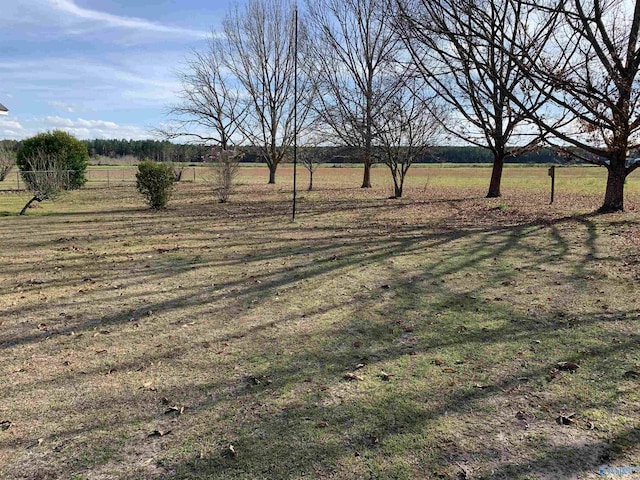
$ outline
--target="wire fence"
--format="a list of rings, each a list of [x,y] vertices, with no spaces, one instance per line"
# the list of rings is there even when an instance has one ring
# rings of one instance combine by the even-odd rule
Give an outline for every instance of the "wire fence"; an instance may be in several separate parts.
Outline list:
[[[100,167],[89,167],[85,174],[87,181],[84,188],[108,188],[122,186],[135,185],[136,179],[137,167],[114,167],[110,168]],[[55,173],[63,177],[72,178],[75,172],[71,170],[53,172],[49,171],[29,171],[21,172],[18,168],[12,169],[4,180],[0,182],[0,191],[18,191],[27,189],[23,178],[38,175],[48,175]],[[180,177],[180,181],[195,182],[206,182],[211,176],[210,169],[205,167],[185,167]]]

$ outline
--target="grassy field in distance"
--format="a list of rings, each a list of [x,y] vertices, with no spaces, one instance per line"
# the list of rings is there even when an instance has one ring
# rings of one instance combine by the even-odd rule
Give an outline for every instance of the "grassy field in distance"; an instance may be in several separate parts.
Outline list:
[[[278,185],[266,185],[266,168],[242,167],[238,189],[228,204],[216,204],[203,170],[196,182],[180,182],[166,211],[150,212],[131,184],[81,189],[15,217],[28,193],[0,192],[0,343],[0,478],[247,479],[357,478],[394,479],[596,479],[600,465],[640,465],[640,299],[636,293],[640,272],[640,188],[634,174],[627,181],[626,213],[599,216],[592,213],[603,201],[605,170],[597,168],[562,168],[558,170],[556,203],[550,206],[547,168],[506,168],[501,199],[484,199],[490,169],[425,167],[410,170],[405,199],[389,200],[392,188],[386,167],[373,169],[373,189],[360,189],[361,168],[323,168],[315,176],[316,191],[306,192],[307,173],[301,168],[298,219],[291,223],[291,166],[278,168]]]
[[[490,165],[434,165],[420,164],[412,167],[408,174],[406,182],[407,186],[422,195],[430,188],[469,187],[487,188],[491,172]],[[556,170],[556,192],[560,200],[563,193],[578,194],[603,194],[606,180],[606,170],[600,167],[588,166],[558,166]],[[545,191],[550,192],[550,180],[547,166],[514,165],[506,165],[503,182],[503,192],[508,197],[509,191],[523,189]],[[135,183],[136,166],[100,166],[94,165],[89,167],[87,174],[89,188],[97,187],[129,185]],[[314,178],[317,188],[341,186],[359,186],[361,182],[362,166],[354,165],[336,165],[332,167],[324,166],[319,168]],[[259,185],[266,182],[268,173],[265,165],[241,164],[240,182]],[[182,178],[184,182],[208,183],[212,177],[212,169],[204,164],[194,167],[185,165]],[[377,165],[373,168],[372,178],[377,187],[388,189],[389,195],[394,192],[388,168],[384,165]],[[24,188],[15,168],[4,182],[0,182],[0,192]],[[289,163],[278,168],[278,180],[281,185],[291,185],[293,167]],[[632,195],[640,194],[640,177],[633,174],[627,180],[626,192]],[[308,182],[308,174],[305,168],[299,164],[298,169],[300,190],[306,189]],[[2,209],[2,202],[0,198],[0,212]]]

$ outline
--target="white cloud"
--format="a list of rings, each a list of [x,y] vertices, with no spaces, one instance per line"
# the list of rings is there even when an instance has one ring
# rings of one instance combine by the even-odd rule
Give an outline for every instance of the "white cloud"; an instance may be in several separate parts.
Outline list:
[[[62,12],[72,15],[78,19],[85,20],[100,24],[106,27],[110,27],[128,29],[166,34],[185,36],[199,38],[205,38],[210,34],[207,32],[171,26],[170,26],[140,18],[119,16],[107,13],[80,7],[72,0],[49,0],[49,5],[54,8]]]
[[[24,127],[17,119],[9,117],[0,117],[0,139],[20,139],[26,136]]]
[[[48,116],[36,123],[41,124],[43,130],[59,129],[64,130],[73,135],[81,139],[102,138],[114,138],[143,139],[151,137],[150,132],[141,127],[129,125],[122,125],[115,122],[102,120],[89,120],[81,118],[73,119],[57,116]]]
[[[10,117],[3,117],[1,118],[0,119],[0,128],[5,128],[17,130],[23,130],[23,127],[19,121],[15,119],[11,119]]]
[[[170,71],[170,67],[178,63],[179,54],[165,54],[163,64],[161,54],[148,54],[147,58],[134,52],[131,57],[115,58],[109,63],[84,57],[51,57],[35,59],[4,61],[0,60],[0,71],[3,82],[15,91],[28,92],[32,100],[41,99],[59,113],[77,113],[155,106],[161,108],[176,101],[176,94],[180,89],[180,84]],[[37,72],[37,75],[29,75],[25,76],[25,72]]]
[[[50,100],[49,105],[53,107],[64,111],[69,113],[73,113],[77,111],[77,106],[63,102],[57,101],[51,101]]]
[[[73,119],[59,116],[45,116],[47,117],[20,121],[16,119],[0,118],[0,139],[14,139],[18,140],[30,137],[44,131],[63,130],[81,139],[103,138],[107,139],[116,138],[124,138],[138,140],[152,138],[153,134],[148,129],[139,126],[119,124],[113,121],[101,120],[91,120],[80,118]]]

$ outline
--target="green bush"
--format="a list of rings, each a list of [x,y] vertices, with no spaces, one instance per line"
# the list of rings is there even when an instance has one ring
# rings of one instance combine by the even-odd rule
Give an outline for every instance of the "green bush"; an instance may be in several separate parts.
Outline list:
[[[149,160],[145,160],[139,164],[136,176],[137,181],[136,184],[138,190],[147,200],[152,209],[161,209],[165,207],[170,198],[174,181],[174,173],[171,165],[153,162]]]
[[[87,180],[85,175],[89,160],[89,156],[86,145],[71,135],[61,130],[53,130],[55,131],[42,133],[21,142],[16,157],[16,162],[22,173],[24,180],[28,184],[33,175],[24,173],[41,169],[39,160],[45,157],[56,158],[56,168],[65,171],[65,181],[64,190],[72,190],[80,188]]]

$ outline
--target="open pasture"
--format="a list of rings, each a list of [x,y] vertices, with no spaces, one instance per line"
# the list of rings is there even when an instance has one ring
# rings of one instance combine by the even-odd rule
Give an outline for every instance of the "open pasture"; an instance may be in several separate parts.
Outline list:
[[[374,168],[373,189],[360,190],[361,168],[325,168],[316,173],[314,192],[305,192],[307,173],[300,168],[299,216],[290,222],[291,168],[279,168],[277,185],[266,185],[267,169],[242,167],[238,191],[228,204],[217,204],[204,181],[179,183],[166,211],[150,212],[132,186],[82,189],[16,217],[28,194],[0,193],[0,237],[0,478],[179,479],[562,479],[597,478],[599,466],[640,466],[640,256],[640,185],[632,174],[627,185],[626,214],[592,215],[603,199],[604,169],[565,168],[558,170],[557,203],[549,207],[547,168],[506,168],[502,199],[484,199],[488,168],[417,167],[410,171],[405,199],[387,200],[392,191],[386,169]]]
[[[407,177],[406,184],[421,194],[426,193],[429,188],[468,187],[486,188],[490,174],[490,165],[447,165],[419,164],[412,167]],[[590,166],[570,167],[556,167],[556,186],[558,195],[565,193],[603,193],[606,179],[606,169]],[[550,192],[550,181],[546,167],[535,167],[524,165],[508,165],[505,170],[504,186],[503,191],[508,195],[510,189],[536,190]],[[135,184],[136,166],[126,165],[91,165],[87,171],[87,188],[106,188]],[[315,177],[318,188],[341,188],[345,186],[359,186],[361,182],[362,166],[347,164],[321,167]],[[211,168],[205,165],[191,166],[185,165],[181,181],[205,184],[211,180],[213,174]],[[266,166],[256,166],[252,164],[243,164],[241,170],[241,182],[259,185],[265,183],[267,178]],[[374,166],[372,172],[374,184],[377,188],[383,188],[390,196],[393,192],[393,185],[387,166],[379,164]],[[15,168],[4,181],[0,183],[0,192],[25,188]],[[292,181],[292,165],[284,165],[278,169],[278,183],[291,186]],[[628,178],[627,193],[640,194],[640,176],[632,175]],[[306,189],[308,182],[308,173],[301,164],[298,168],[300,183],[300,191]],[[3,202],[0,198],[0,213],[3,209]]]

